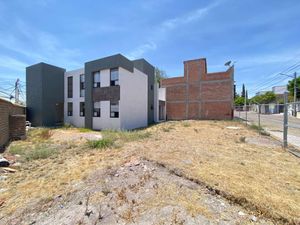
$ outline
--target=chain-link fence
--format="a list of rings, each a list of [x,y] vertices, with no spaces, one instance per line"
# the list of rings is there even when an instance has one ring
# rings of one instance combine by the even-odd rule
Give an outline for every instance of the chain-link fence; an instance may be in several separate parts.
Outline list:
[[[300,102],[293,102],[295,103],[279,104],[255,104],[243,106],[235,106],[235,117],[240,119],[244,121],[247,125],[254,126],[258,129],[262,129],[266,131],[277,138],[282,141],[283,145],[286,147],[288,143],[300,148]]]

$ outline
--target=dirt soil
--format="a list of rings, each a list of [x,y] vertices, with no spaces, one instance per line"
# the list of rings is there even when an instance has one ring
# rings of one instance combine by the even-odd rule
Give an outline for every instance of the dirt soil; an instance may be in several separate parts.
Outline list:
[[[88,133],[72,129],[68,130],[62,129],[51,130],[51,138],[42,140],[32,135],[26,140],[12,143],[5,156],[11,161],[16,172],[0,171],[0,224],[146,224],[298,224],[300,217],[300,159],[281,148],[278,142],[269,137],[263,136],[237,122],[231,121],[184,121],[162,123],[136,132],[137,138],[120,133],[111,136],[120,138],[118,146],[105,149],[91,149],[86,143]],[[19,156],[10,153],[10,148],[21,146],[27,147],[42,143],[57,147],[58,153],[43,159],[25,161]],[[90,132],[90,136],[106,138],[108,134],[97,132]],[[145,131],[152,135],[142,135]],[[74,133],[79,136],[74,140]],[[61,137],[68,135],[68,139]]]
[[[271,222],[261,218],[257,218],[253,215],[241,207],[235,204],[231,204],[225,199],[217,195],[201,185],[175,174],[171,171],[161,165],[145,160],[134,159],[118,167],[94,171],[85,181],[76,184],[76,189],[72,194],[65,196],[60,194],[50,201],[42,204],[33,205],[26,213],[26,217],[21,216],[13,219],[6,219],[1,222],[8,224],[93,224],[229,224],[248,224],[257,220],[256,224],[272,224]]]

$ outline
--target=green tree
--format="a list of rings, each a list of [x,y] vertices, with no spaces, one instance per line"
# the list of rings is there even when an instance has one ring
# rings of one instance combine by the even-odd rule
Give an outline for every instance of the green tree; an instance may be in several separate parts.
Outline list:
[[[288,82],[288,86],[287,88],[289,92],[290,96],[294,97],[294,80],[296,79],[293,79]],[[297,99],[300,98],[300,77],[297,77],[296,82],[296,88],[297,92],[296,97]]]
[[[256,103],[261,104],[268,104],[276,101],[276,94],[275,96],[274,92],[270,91],[262,95],[255,96],[252,98],[251,98],[250,102],[253,103],[258,104]]]
[[[241,97],[245,98],[246,96],[245,85],[243,84],[242,88]]]
[[[245,98],[240,96],[237,96],[235,99],[235,106],[243,106],[245,103]]]
[[[168,77],[165,71],[160,69],[157,67],[155,67],[155,75],[157,82],[159,82],[160,84],[161,80],[168,78]]]

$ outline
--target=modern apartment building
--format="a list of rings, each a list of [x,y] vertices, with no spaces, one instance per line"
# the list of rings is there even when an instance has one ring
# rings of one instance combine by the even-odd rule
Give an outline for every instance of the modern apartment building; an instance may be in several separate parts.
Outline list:
[[[43,63],[40,63],[26,68],[28,118],[32,123],[33,126],[53,126],[63,123],[71,124],[77,127],[84,127],[97,130],[108,129],[133,129],[146,126],[159,120],[159,98],[163,99],[159,94],[157,82],[155,82],[154,67],[145,60],[141,59],[132,61],[121,55],[121,54],[111,56],[107,57],[85,63],[84,68],[71,71],[65,71],[65,69]],[[160,116],[161,120],[165,116]]]

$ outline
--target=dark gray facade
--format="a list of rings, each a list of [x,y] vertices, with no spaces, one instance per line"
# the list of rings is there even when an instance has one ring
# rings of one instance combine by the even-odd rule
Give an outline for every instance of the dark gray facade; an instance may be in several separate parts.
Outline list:
[[[44,63],[40,63],[33,65],[26,68],[26,92],[27,114],[27,119],[31,122],[33,126],[46,126],[51,127],[63,123],[64,85],[64,75],[65,69],[54,66]]]
[[[133,60],[134,66],[134,67],[146,74],[148,77],[148,124],[151,124],[155,122],[154,119],[154,92],[155,74],[155,68],[149,63],[144,59]]]
[[[115,55],[92,61],[85,63],[85,124],[86,128],[92,129],[93,107],[93,102],[105,97],[106,99],[113,98],[117,96],[120,98],[120,89],[116,90],[115,94],[110,92],[114,89],[107,89],[107,87],[99,88],[93,88],[93,72],[94,72],[106,69],[118,68],[121,67],[131,72],[133,72],[135,68],[145,73],[148,77],[148,124],[154,123],[154,109],[153,111],[154,103],[154,67],[145,60],[143,59],[132,61],[120,54]],[[106,96],[109,92],[111,96]]]

